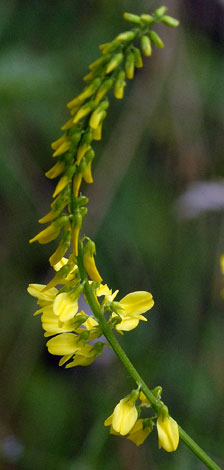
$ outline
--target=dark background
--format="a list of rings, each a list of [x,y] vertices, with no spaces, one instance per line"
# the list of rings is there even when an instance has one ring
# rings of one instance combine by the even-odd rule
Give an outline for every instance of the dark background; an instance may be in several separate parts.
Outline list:
[[[133,82],[129,82],[122,102],[111,98],[110,111],[104,126],[102,142],[95,143],[94,184],[87,192],[91,200],[83,231],[95,239],[97,247],[97,262],[104,280],[114,289],[119,288],[121,296],[135,290],[148,290],[154,294],[155,306],[148,315],[149,321],[121,338],[121,343],[150,387],[160,385],[164,388],[163,397],[175,419],[222,466],[224,437],[223,318],[224,304],[220,294],[224,281],[220,273],[219,258],[224,249],[223,123],[224,119],[223,78],[224,74],[223,47],[224,1],[220,0],[193,1],[167,0],[168,13],[182,20],[180,27],[174,30],[161,26],[157,27],[166,45],[165,50],[155,50]],[[156,430],[139,449],[125,439],[109,435],[103,423],[119,400],[132,390],[134,384],[113,354],[107,353],[90,367],[65,370],[58,367],[56,358],[47,354],[39,319],[32,317],[36,302],[25,293],[28,282],[45,283],[50,276],[48,259],[55,245],[29,245],[28,240],[41,230],[36,221],[48,211],[54,184],[43,176],[51,165],[50,143],[60,135],[59,128],[69,118],[64,104],[81,91],[88,64],[98,57],[97,46],[111,39],[128,26],[122,19],[123,12],[148,13],[161,4],[156,1],[135,0],[94,0],[72,1],[2,0],[0,7],[0,89],[1,111],[0,127],[1,213],[1,302],[0,332],[1,386],[0,456],[2,469],[113,470],[141,469],[164,470],[199,470],[204,468],[182,443],[176,453],[170,454],[158,449]]]

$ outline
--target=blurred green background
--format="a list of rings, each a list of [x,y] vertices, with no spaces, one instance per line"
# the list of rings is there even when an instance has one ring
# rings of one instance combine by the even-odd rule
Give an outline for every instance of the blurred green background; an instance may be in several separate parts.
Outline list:
[[[84,232],[95,239],[97,246],[97,261],[104,280],[114,289],[119,288],[121,296],[134,290],[149,290],[155,296],[155,306],[148,315],[149,321],[119,340],[150,387],[160,385],[164,388],[163,397],[173,415],[188,433],[222,466],[224,437],[223,316],[224,304],[220,294],[224,281],[220,273],[219,258],[224,249],[223,123],[224,119],[223,78],[224,74],[223,45],[224,4],[222,0],[193,1],[167,0],[170,15],[178,17],[181,21],[180,27],[174,30],[162,26],[156,27],[166,45],[165,50],[154,50],[152,58],[145,60],[145,67],[126,88],[124,101],[111,100],[111,108],[105,123],[102,142],[95,143],[94,186],[87,189],[90,200],[89,213],[84,225]],[[0,132],[1,263],[1,284],[0,348],[1,374],[0,469],[88,470],[102,469],[201,470],[205,467],[181,444],[177,452],[172,454],[157,450],[156,430],[139,449],[128,441],[108,434],[103,422],[120,399],[131,391],[134,384],[113,354],[107,353],[90,367],[65,370],[58,367],[56,358],[47,354],[39,320],[32,317],[36,302],[25,293],[28,282],[45,283],[49,277],[48,258],[55,246],[28,245],[28,240],[41,230],[36,221],[48,211],[54,184],[43,176],[51,165],[50,143],[60,135],[59,128],[69,118],[64,104],[81,91],[88,64],[98,57],[97,47],[128,27],[122,18],[123,12],[146,13],[161,5],[158,1],[132,0],[58,0],[52,1],[24,0],[3,0],[0,5],[0,89],[1,109]]]

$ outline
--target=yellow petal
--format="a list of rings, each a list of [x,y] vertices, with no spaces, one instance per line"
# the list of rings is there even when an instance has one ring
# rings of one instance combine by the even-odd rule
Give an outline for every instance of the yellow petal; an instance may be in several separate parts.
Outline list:
[[[59,271],[60,269],[68,263],[68,258],[62,257],[62,259],[57,263],[53,266],[53,267],[55,271]]]
[[[126,437],[138,446],[142,444],[148,436],[150,433],[152,429],[149,426],[143,427],[143,419],[138,419],[135,424],[131,430],[129,435]]]
[[[55,150],[57,150],[67,139],[66,134],[63,135],[51,144],[51,148]]]
[[[124,435],[128,434],[134,425],[137,419],[138,415],[137,410],[135,406],[132,402],[128,402],[126,398],[121,400],[115,408],[113,414],[112,425],[114,430],[122,435]]]
[[[53,158],[54,157],[64,154],[67,150],[69,150],[71,146],[71,143],[70,142],[66,140],[66,141],[62,143],[53,154]]]
[[[120,302],[124,310],[122,311],[122,315],[126,315],[129,316],[133,314],[140,314],[144,313],[153,307],[154,303],[152,296],[149,292],[143,291],[139,291],[128,294],[123,298],[122,298]]]
[[[70,179],[67,175],[63,175],[60,179],[58,183],[57,184],[57,185],[53,194],[53,197],[56,197],[67,185],[70,180]]]
[[[78,348],[77,347],[77,339],[78,337],[71,333],[64,333],[56,336],[50,339],[46,344],[47,347],[49,352],[54,355],[69,355],[75,353]]]
[[[98,297],[107,295],[111,295],[112,294],[112,290],[106,285],[108,284],[103,285],[102,283],[99,288],[96,291],[97,298]]]
[[[36,298],[41,299],[47,301],[53,301],[58,292],[59,291],[55,288],[52,288],[47,291],[43,292],[42,291],[46,286],[47,285],[37,284],[29,284],[29,286],[27,290],[29,294]]]
[[[45,173],[45,176],[50,179],[56,178],[58,176],[65,170],[65,165],[63,161],[58,161],[52,168]]]
[[[37,241],[41,244],[46,244],[51,241],[58,237],[59,234],[61,229],[56,225],[53,222],[52,224],[47,227],[47,228],[43,230],[39,233],[33,238],[29,240],[29,243],[34,243],[32,242]]]
[[[157,427],[159,443],[159,448],[164,448],[167,452],[171,452],[176,450],[178,446],[179,442],[179,431],[177,422],[175,420],[168,416],[164,417],[160,415],[157,420]]]
[[[60,321],[64,322],[68,320],[69,320],[75,316],[78,310],[78,302],[73,299],[68,293],[61,293],[56,296],[56,297],[53,304],[53,310],[55,314],[59,317]]]
[[[91,279],[97,282],[101,282],[102,280],[102,279],[98,271],[96,266],[94,257],[89,255],[88,251],[87,253],[84,252],[83,260],[84,264],[84,266],[88,274]]]
[[[112,423],[113,414],[111,414],[104,422],[104,426],[110,426]]]
[[[116,330],[121,331],[130,331],[137,327],[139,323],[139,320],[135,318],[133,318],[127,317],[129,318],[125,318],[119,323],[115,326]]]

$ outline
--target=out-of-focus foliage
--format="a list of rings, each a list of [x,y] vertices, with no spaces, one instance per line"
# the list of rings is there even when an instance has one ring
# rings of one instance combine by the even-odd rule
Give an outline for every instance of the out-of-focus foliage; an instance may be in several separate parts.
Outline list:
[[[114,289],[119,288],[122,295],[132,290],[150,290],[155,298],[155,306],[148,316],[150,321],[120,340],[149,386],[163,385],[164,398],[174,416],[187,431],[222,465],[224,432],[223,427],[223,315],[224,303],[219,294],[223,283],[219,270],[219,256],[224,250],[223,212],[202,185],[200,197],[206,207],[193,218],[187,217],[186,206],[181,206],[179,197],[196,181],[221,182],[224,175],[223,98],[224,61],[222,56],[224,7],[223,1],[207,0],[203,2],[168,0],[169,14],[181,19],[181,25],[176,31],[159,28],[167,47],[154,52],[134,81],[128,84],[125,99],[121,104],[112,99],[102,142],[96,143],[95,182],[90,192],[91,202],[89,215],[86,219],[85,232],[96,240],[98,262],[105,281]],[[0,6],[0,88],[1,110],[0,130],[1,214],[1,314],[0,319],[1,399],[0,448],[1,469],[48,469],[67,470],[115,469],[191,470],[203,468],[182,444],[177,453],[170,455],[158,450],[156,433],[152,434],[141,448],[135,448],[134,444],[109,435],[103,423],[121,397],[130,392],[133,384],[117,360],[109,353],[91,367],[65,371],[58,368],[57,361],[47,355],[39,323],[32,315],[34,303],[26,293],[27,282],[41,282],[49,277],[47,259],[50,254],[49,247],[29,246],[28,241],[38,230],[37,219],[47,212],[53,185],[42,176],[50,167],[50,142],[59,136],[59,128],[67,118],[65,103],[78,93],[83,85],[81,78],[87,71],[88,64],[97,58],[97,45],[108,40],[127,27],[122,19],[122,12],[143,13],[161,5],[157,1],[151,2],[129,0],[41,1],[8,0]]]

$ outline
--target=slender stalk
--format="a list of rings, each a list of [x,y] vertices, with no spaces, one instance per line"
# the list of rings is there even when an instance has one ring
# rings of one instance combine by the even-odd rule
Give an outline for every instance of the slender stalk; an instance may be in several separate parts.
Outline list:
[[[161,403],[153,394],[149,389],[128,357],[104,319],[100,305],[96,299],[94,294],[88,281],[88,277],[84,267],[83,260],[82,245],[79,241],[78,264],[81,280],[84,284],[84,289],[85,295],[93,313],[97,319],[102,330],[105,336],[115,353],[122,363],[130,375],[143,392],[150,402],[153,409],[158,413],[161,407]],[[179,430],[180,438],[195,455],[211,470],[222,470],[198,445],[179,425]]]

